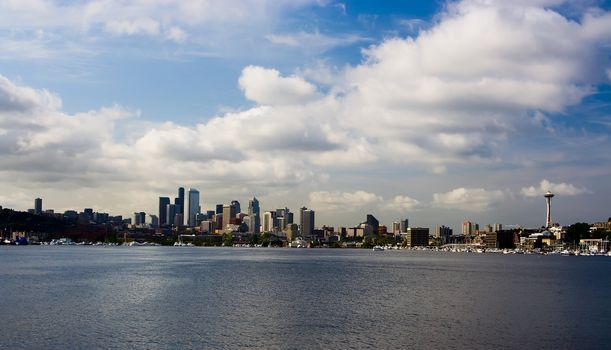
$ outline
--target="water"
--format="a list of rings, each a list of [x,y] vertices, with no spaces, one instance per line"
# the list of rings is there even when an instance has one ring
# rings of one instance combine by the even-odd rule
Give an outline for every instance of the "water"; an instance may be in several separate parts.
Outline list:
[[[151,247],[90,247],[32,246],[28,247],[0,247],[0,349],[229,349],[242,348],[265,349],[304,349],[321,348],[350,349],[373,348],[454,349],[493,349],[556,348],[610,349],[608,334],[611,317],[611,258],[419,252],[400,251],[374,252],[368,250]]]

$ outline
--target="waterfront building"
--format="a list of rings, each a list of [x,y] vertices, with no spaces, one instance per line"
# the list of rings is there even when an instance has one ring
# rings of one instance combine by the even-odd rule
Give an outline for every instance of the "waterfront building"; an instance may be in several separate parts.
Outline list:
[[[194,188],[189,188],[188,193],[187,222],[187,226],[192,227],[196,226],[196,217],[198,213],[199,215],[200,209],[200,202],[199,191]]]
[[[435,237],[441,240],[441,244],[445,244],[449,243],[450,239],[450,235],[451,237],[454,231],[450,228],[445,226],[446,225],[442,225],[440,226],[436,226],[434,238]]]
[[[260,217],[260,209],[259,202],[255,196],[253,199],[249,201],[248,215],[250,219],[249,228],[249,233],[256,234],[260,233],[260,224],[261,226]]]
[[[42,207],[43,209],[42,203],[42,199],[40,198],[36,198],[35,200],[34,209],[34,213],[39,215],[42,214]]]
[[[484,242],[487,248],[510,249],[514,249],[514,235],[513,231],[504,231],[498,230],[500,231],[496,231],[487,233],[484,239]]]
[[[172,221],[168,221],[167,207],[170,205],[170,198],[168,197],[159,197],[159,224],[162,228],[163,227],[169,224]]]
[[[493,232],[497,232],[502,230],[503,228],[502,229],[502,224],[498,223],[494,223],[493,226]]]
[[[399,232],[403,233],[407,232],[407,228],[409,227],[409,221],[406,217],[406,219],[400,220],[400,230]]]
[[[406,246],[410,247],[423,246],[428,246],[429,240],[429,228],[413,227],[409,227],[405,233],[402,233],[403,242],[404,242]]]

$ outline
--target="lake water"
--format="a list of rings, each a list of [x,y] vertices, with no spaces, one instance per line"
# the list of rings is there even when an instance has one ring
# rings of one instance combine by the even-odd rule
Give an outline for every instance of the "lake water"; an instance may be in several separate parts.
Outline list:
[[[2,246],[0,250],[0,348],[5,349],[311,349],[321,348],[350,349],[374,348],[395,349],[611,349],[611,258],[395,251],[373,252],[369,250],[153,247],[120,247]]]

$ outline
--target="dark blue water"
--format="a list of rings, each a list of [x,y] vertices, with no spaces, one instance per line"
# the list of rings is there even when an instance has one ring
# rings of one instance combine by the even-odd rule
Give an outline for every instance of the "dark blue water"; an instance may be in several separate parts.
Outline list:
[[[611,258],[419,252],[400,251],[374,252],[366,250],[201,248],[170,247],[0,247],[0,349],[232,349],[236,348],[289,349],[333,348],[342,349],[380,348],[446,349],[610,349],[611,322]]]

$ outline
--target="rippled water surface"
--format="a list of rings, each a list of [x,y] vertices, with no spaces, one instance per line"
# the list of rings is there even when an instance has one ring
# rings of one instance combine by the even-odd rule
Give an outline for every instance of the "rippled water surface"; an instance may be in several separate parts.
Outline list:
[[[419,252],[399,251],[373,252],[369,250],[198,248],[178,247],[84,247],[31,246],[27,247],[0,247],[0,349],[232,349],[236,348],[289,349],[333,348],[340,349],[385,348],[443,349],[514,349],[553,348],[610,349],[611,301],[611,258]]]

